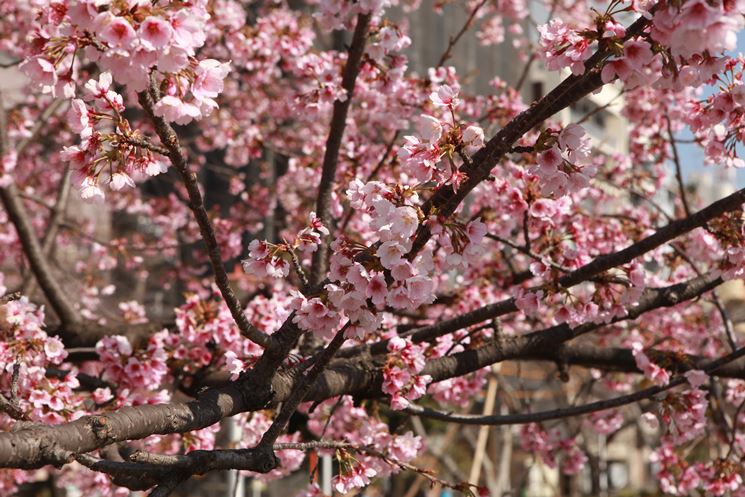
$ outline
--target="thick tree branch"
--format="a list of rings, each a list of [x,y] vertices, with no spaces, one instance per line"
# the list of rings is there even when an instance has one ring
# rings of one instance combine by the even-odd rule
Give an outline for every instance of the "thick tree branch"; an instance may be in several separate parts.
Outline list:
[[[484,416],[461,414],[450,414],[418,406],[409,407],[406,411],[412,414],[450,422],[465,424],[492,425],[521,424],[539,422],[576,416],[623,406],[653,397],[672,388],[682,385],[687,381],[685,376],[679,375],[664,386],[650,387],[634,393],[610,399],[597,401],[582,405],[534,413],[525,413],[506,415],[492,415]],[[745,348],[740,348],[734,352],[710,362],[701,368],[707,374],[715,374],[725,365],[745,356]]]
[[[315,357],[310,370],[306,373],[301,374],[295,384],[292,391],[286,401],[284,401],[278,416],[274,420],[272,424],[263,435],[258,447],[267,447],[273,445],[279,435],[283,432],[289,421],[292,415],[305,398],[312,385],[344,342],[347,329],[349,328],[350,322],[347,322],[336,334],[329,344]]]
[[[200,429],[215,423],[221,419],[242,412],[264,408],[270,400],[275,403],[287,401],[302,371],[296,369],[276,372],[272,381],[272,396],[266,392],[248,375],[223,387],[208,389],[192,402],[126,407],[111,413],[85,417],[69,423],[55,426],[36,426],[10,433],[0,433],[0,467],[37,468],[47,464],[63,464],[70,461],[71,454],[86,453],[119,441],[143,438],[153,434],[181,433]],[[525,336],[511,339],[430,361],[422,374],[429,374],[437,381],[466,374],[499,361],[539,356],[546,351],[556,350],[559,345],[579,335],[604,326],[592,323],[572,329],[566,326],[559,326]],[[381,397],[382,374],[380,365],[356,358],[332,362],[318,378],[305,396],[305,400],[319,401],[339,395],[350,394],[363,397]],[[633,319],[650,310],[665,306],[674,305],[702,294],[721,283],[720,279],[705,275],[685,283],[650,291],[625,319]],[[729,376],[742,375],[741,370],[722,370]]]

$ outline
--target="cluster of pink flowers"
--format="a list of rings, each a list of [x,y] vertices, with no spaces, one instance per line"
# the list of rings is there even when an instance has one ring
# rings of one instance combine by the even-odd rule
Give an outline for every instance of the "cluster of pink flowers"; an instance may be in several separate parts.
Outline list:
[[[695,439],[706,429],[706,413],[708,406],[707,393],[700,388],[710,378],[701,370],[692,370],[685,373],[690,388],[681,394],[672,396],[662,403],[661,416],[664,423],[668,428],[668,435],[673,445],[680,445]]]
[[[427,385],[431,382],[431,376],[418,374],[424,369],[425,364],[424,345],[413,344],[410,339],[405,339],[398,337],[390,338],[387,348],[389,352],[387,363],[383,371],[383,380],[382,391],[391,397],[391,407],[395,410],[400,410],[406,408],[413,401],[423,396],[426,392]]]
[[[722,164],[728,167],[745,168],[745,162],[738,156],[736,147],[743,139],[743,124],[745,120],[745,86],[743,82],[743,57],[728,59],[723,58],[706,60],[699,65],[686,67],[696,69],[699,76],[693,75],[690,79],[695,79],[692,84],[703,78],[707,79],[720,72],[724,72],[723,76],[717,76],[720,83],[719,91],[702,100],[694,98],[689,99],[685,116],[686,122],[704,149],[705,155],[704,159],[707,164]]]
[[[163,73],[175,74],[189,69],[198,48],[206,41],[207,0],[199,0],[187,3],[166,5],[162,2],[103,2],[92,0],[74,0],[57,13],[63,14],[43,17],[47,22],[35,35],[38,54],[22,63],[22,69],[35,82],[49,92],[59,91],[59,82],[71,83],[77,51],[84,50],[85,55],[113,74],[116,81],[136,91],[143,91],[149,83],[148,75],[152,67]],[[210,90],[210,83],[206,81],[204,71],[215,64],[209,64],[193,74],[202,80],[193,82],[194,98],[199,98],[199,92],[204,89]],[[74,86],[63,88],[66,96],[74,95]]]
[[[602,70],[601,75],[602,80],[607,83],[612,81],[617,77],[622,81],[627,89],[631,89],[645,85],[651,85],[662,76],[662,55],[653,53],[650,43],[643,39],[639,38],[626,41],[623,46],[623,55],[607,61]]]
[[[34,84],[51,94],[61,93],[67,98],[75,97],[77,90],[75,83],[82,57],[95,62],[104,70],[97,80],[90,80],[85,86],[83,99],[73,98],[67,118],[70,128],[81,136],[81,146],[66,147],[63,157],[79,170],[82,197],[104,197],[100,187],[102,175],[113,191],[135,186],[132,176],[143,173],[152,177],[166,170],[165,160],[142,146],[142,136],[131,129],[128,121],[122,117],[124,102],[122,97],[112,89],[114,82],[128,86],[128,90],[143,91],[150,85],[150,71],[157,70],[152,76],[164,95],[155,104],[155,114],[182,125],[210,114],[217,106],[215,99],[223,90],[223,81],[229,70],[228,64],[212,59],[196,60],[196,50],[206,42],[205,23],[208,18],[206,0],[187,3],[160,5],[164,2],[131,2],[113,3],[88,0],[77,0],[57,6],[51,5],[47,16],[40,16],[46,23],[34,35],[35,54],[26,58],[19,67]],[[4,161],[4,169],[11,170],[11,161]]]
[[[745,5],[740,1],[733,2],[718,0],[709,2],[704,0],[692,0],[679,4],[667,2],[655,11],[651,35],[655,41],[669,47],[673,56],[686,59],[706,54],[717,55],[735,48],[737,43],[737,32],[745,26],[742,14],[745,13]]]
[[[184,125],[195,119],[199,119],[212,113],[219,106],[215,100],[223,90],[223,81],[230,70],[229,63],[222,63],[214,59],[206,59],[198,62],[193,68],[185,69],[175,75],[169,74],[161,85],[166,87],[165,93],[155,105],[154,113],[168,121]],[[190,92],[191,98],[187,98]]]
[[[165,158],[139,145],[138,140],[142,139],[140,134],[131,130],[128,121],[121,116],[124,110],[123,97],[112,89],[113,81],[110,72],[101,73],[98,80],[90,79],[84,87],[84,99],[72,99],[67,116],[71,130],[80,134],[81,142],[80,146],[69,146],[64,148],[62,155],[77,172],[81,182],[81,194],[83,198],[99,197],[103,198],[104,194],[99,185],[105,180],[113,191],[135,186],[132,176],[142,175],[153,176],[164,172],[167,168]]]
[[[490,368],[483,368],[473,373],[467,375],[429,384],[427,392],[430,397],[440,403],[464,408],[468,406],[472,400],[482,393],[485,385],[487,376]]]
[[[745,139],[745,91],[741,59],[720,54],[734,45],[733,33],[743,27],[742,0],[663,1],[653,14],[644,14],[651,2],[611,2],[609,9],[652,19],[652,26],[629,40],[614,13],[594,14],[582,2],[556,3],[556,16],[572,12],[572,25],[556,20],[540,28],[540,50],[550,69],[584,73],[586,59],[599,48],[607,54],[597,67],[604,84],[618,79],[624,86],[626,115],[632,123],[631,153],[606,156],[592,149],[584,129],[575,123],[560,129],[549,123],[526,132],[451,217],[423,207],[434,188],[461,188],[488,130],[503,128],[526,108],[518,91],[495,79],[489,95],[469,95],[452,66],[433,68],[423,76],[407,71],[408,29],[380,15],[389,0],[312,0],[317,26],[306,9],[290,10],[284,2],[251,3],[249,16],[240,0],[40,0],[0,5],[0,48],[23,61],[20,68],[46,97],[10,105],[8,131],[11,147],[30,137],[46,103],[58,96],[70,101],[67,115],[50,115],[48,127],[61,131],[0,158],[0,187],[16,181],[20,190],[50,202],[66,164],[79,171],[83,197],[103,197],[104,186],[119,192],[108,199],[114,211],[145,218],[153,230],[140,238],[88,243],[96,234],[94,223],[81,221],[75,231],[65,224],[56,240],[92,256],[76,263],[82,317],[106,322],[108,297],[121,297],[117,312],[127,324],[141,324],[161,314],[109,284],[112,269],[136,270],[138,277],[162,277],[140,256],[169,245],[166,286],[189,291],[175,312],[175,323],[137,347],[124,336],[106,337],[97,344],[99,360],[66,364],[62,342],[44,332],[41,311],[22,300],[0,304],[0,391],[9,396],[12,368],[20,365],[19,405],[30,420],[55,423],[126,405],[169,401],[171,385],[188,391],[201,372],[228,371],[233,379],[252,365],[263,350],[242,336],[211,284],[203,252],[187,261],[171,256],[178,248],[201,239],[178,184],[169,195],[143,198],[135,183],[167,170],[161,146],[144,138],[150,124],[130,108],[137,91],[153,89],[155,114],[177,124],[192,123],[180,142],[194,167],[210,167],[221,161],[232,167],[229,194],[240,200],[210,216],[224,259],[239,257],[245,232],[259,233],[276,212],[287,216],[269,227],[275,243],[253,240],[241,274],[230,274],[241,295],[252,295],[245,316],[269,335],[291,316],[300,329],[329,340],[345,324],[347,337],[363,344],[389,338],[382,388],[394,409],[402,409],[428,392],[434,402],[466,407],[482,393],[489,367],[432,385],[424,361],[475,349],[499,336],[512,337],[554,324],[606,323],[627,313],[648,286],[661,287],[720,270],[725,280],[745,276],[745,234],[740,212],[675,239],[676,248],[694,264],[675,261],[662,271],[647,262],[667,257],[667,246],[566,289],[555,284],[563,274],[638,240],[666,222],[667,213],[628,201],[627,191],[650,196],[663,188],[673,135],[689,125],[708,162],[741,167],[736,146]],[[723,354],[724,338],[712,335],[723,323],[703,297],[699,301],[645,314],[643,322],[612,324],[585,338],[597,346],[630,347],[642,375],[592,374],[612,391],[628,392],[647,381],[668,386],[671,376],[644,347],[711,357]],[[395,461],[409,462],[424,448],[413,433],[396,433],[367,406],[346,397],[304,407],[313,437],[350,443],[336,454],[340,469],[335,488],[344,493],[398,470]],[[688,389],[668,393],[659,410],[641,416],[663,434],[659,456],[663,489],[673,494],[742,492],[740,469],[725,461],[688,463],[681,454],[705,433],[707,404],[703,373],[690,372]],[[341,85],[347,50],[320,50],[313,29],[352,29],[361,13],[373,13],[338,160],[328,223],[337,232],[322,288],[307,289],[305,269],[329,231],[306,207],[313,202],[333,104],[350,97]],[[586,460],[576,436],[530,424],[521,430],[522,445],[550,465],[575,474]],[[520,59],[529,45],[520,25],[503,26],[503,19],[523,19],[529,14],[525,0],[472,1],[467,6],[481,22],[481,42],[501,42],[509,28]],[[397,326],[426,326],[512,297],[520,311],[419,344],[397,336]],[[151,437],[131,444],[165,454],[215,447],[216,425],[193,433]],[[244,435],[240,446],[254,446],[273,421],[267,411],[236,417]],[[584,426],[599,434],[613,434],[623,425],[622,410],[589,414]],[[23,256],[11,222],[0,223],[1,259],[7,265]],[[282,467],[258,478],[280,478],[301,467],[303,451],[280,451]],[[75,482],[83,493],[115,491],[104,477],[93,475]],[[59,153],[46,153],[52,140],[69,144],[71,130],[81,141]],[[88,393],[79,387],[84,372],[107,384]],[[703,101],[693,87],[714,81],[719,88]],[[743,385],[731,385],[726,399],[734,405],[745,397]],[[433,237],[415,254],[411,246],[425,227]],[[32,43],[5,32],[15,18]],[[33,227],[40,232],[49,215],[29,210]],[[79,470],[70,464],[60,481],[72,482]],[[402,143],[398,136],[415,121],[418,126]],[[735,451],[743,452],[744,438],[735,433]],[[48,175],[37,173],[41,161],[49,159]],[[2,413],[0,425],[9,430],[14,421]],[[0,475],[0,494],[8,489],[7,474]],[[301,441],[297,431],[277,441]],[[354,446],[381,452],[384,460]],[[608,193],[605,182],[625,193]]]
[[[4,188],[12,184],[13,178],[11,174],[17,165],[17,155],[15,151],[11,150],[12,151],[6,151],[0,158],[0,187]]]
[[[471,154],[484,145],[484,132],[477,124],[460,125],[455,122],[455,111],[459,103],[459,89],[445,84],[438,87],[437,91],[431,93],[429,99],[435,107],[447,111],[442,119],[425,113],[420,116],[418,136],[405,136],[406,144],[398,150],[398,155],[414,177],[422,183],[434,179],[440,184],[452,184],[455,189],[464,178],[456,166],[464,160],[457,153]],[[448,157],[448,164],[444,166],[440,164],[443,157]]]
[[[263,350],[253,342],[242,337],[227,307],[214,290],[213,295],[202,296],[195,294],[189,295],[185,303],[176,310],[176,328],[174,332],[161,334],[163,347],[168,357],[169,364],[188,375],[197,373],[207,367],[225,367],[235,377],[256,359]]]
[[[324,338],[330,339],[335,335],[339,328],[341,322],[342,316],[335,305],[327,303],[321,297],[315,297],[308,299],[299,292],[295,292],[295,297],[292,301],[292,308],[297,312],[293,320],[301,329],[312,332]]]
[[[416,206],[418,198],[414,190],[400,187],[390,188],[379,182],[363,183],[356,179],[350,186],[347,194],[352,207],[368,213],[371,227],[376,230],[374,239],[369,240],[375,248],[374,259],[367,258],[367,262],[358,262],[358,254],[371,251],[366,247],[341,237],[333,242],[329,276],[331,282],[325,286],[325,295],[308,299],[299,293],[295,294],[293,306],[298,312],[295,319],[303,329],[316,332],[327,337],[332,334],[344,314],[353,325],[348,335],[361,337],[377,328],[380,322],[378,312],[387,305],[397,309],[413,309],[434,301],[435,281],[432,276],[434,265],[430,251],[426,251],[410,261],[405,257],[411,247],[411,240],[420,224],[420,218]],[[459,244],[451,243],[453,251],[466,252],[471,244],[477,245],[485,231],[484,224],[474,220],[463,229]],[[267,260],[271,253],[266,249],[256,254]],[[263,245],[257,244],[255,249],[260,249]],[[392,282],[386,281],[389,274]]]
[[[327,31],[345,29],[353,29],[354,25],[354,18],[359,14],[369,14],[378,15],[382,14],[383,10],[394,3],[390,0],[365,0],[361,2],[352,3],[342,0],[318,0],[314,18],[318,21],[321,28]]]
[[[538,155],[537,162],[538,166],[531,171],[541,179],[541,190],[544,195],[553,195],[560,197],[572,192],[576,192],[588,186],[590,177],[594,175],[595,169],[590,163],[591,150],[589,137],[585,135],[585,131],[580,125],[572,123],[566,126],[558,135],[555,143]]]
[[[355,406],[351,396],[345,396],[340,399],[328,399],[310,413],[308,427],[314,435],[332,437],[347,442],[356,447],[368,447],[385,455],[393,464],[365,453],[346,449],[335,452],[340,465],[340,473],[334,479],[334,488],[341,493],[346,493],[355,488],[361,488],[368,485],[373,477],[384,477],[400,470],[394,463],[410,463],[424,448],[423,440],[412,433],[394,434],[390,432],[388,424],[370,415],[364,408]]]
[[[401,32],[399,28],[393,25],[384,25],[378,29],[376,34],[367,46],[367,54],[373,59],[377,61],[382,60],[385,56],[394,52],[399,52],[407,48],[411,43],[411,39]]]
[[[614,433],[622,427],[624,420],[623,414],[617,410],[610,409],[591,413],[585,420],[585,424],[592,428],[597,433],[607,435]]]
[[[676,450],[667,438],[661,440],[661,445],[650,457],[651,461],[659,466],[656,477],[660,483],[661,490],[670,495],[690,495],[698,490],[702,490],[708,495],[720,496],[725,495],[740,495],[743,481],[741,471],[741,466],[736,462],[723,458],[719,458],[709,462],[698,462],[690,463],[682,456]]]
[[[664,386],[668,384],[670,379],[670,375],[668,371],[661,367],[651,361],[644,351],[643,345],[639,342],[632,343],[632,351],[637,367],[641,370],[645,377],[658,386]]]
[[[547,432],[538,424],[533,423],[521,426],[519,434],[521,446],[526,451],[537,454],[546,465],[551,468],[557,467],[557,459],[560,463],[561,471],[566,474],[576,474],[583,468],[587,461],[587,456],[577,445],[576,437],[563,437],[558,429]]]
[[[143,91],[150,83],[150,70],[155,69],[164,75],[160,85],[165,94],[156,105],[156,113],[168,120],[183,124],[211,113],[217,106],[214,99],[223,89],[223,80],[229,71],[228,64],[211,59],[197,61],[196,52],[206,41],[207,0],[161,6],[162,2],[131,2],[115,3],[78,0],[71,3],[62,16],[50,16],[44,30],[36,33],[38,55],[29,58],[20,66],[27,76],[46,91],[54,93],[61,89],[66,97],[74,97],[75,91],[72,75],[76,70],[76,56],[80,51],[112,74],[115,81],[135,91]]]
[[[72,370],[63,377],[47,377],[46,368],[59,366],[68,354],[59,338],[48,336],[44,329],[44,314],[42,309],[38,308],[24,297],[0,305],[0,369],[0,389],[5,397],[11,399],[29,419],[46,423],[55,424],[74,419],[84,414],[80,408],[85,398],[74,391],[79,385],[76,372]],[[14,368],[18,368],[17,390],[18,398],[13,399],[10,393]]]
[[[260,277],[270,276],[276,278],[288,277],[292,258],[296,250],[305,255],[315,252],[323,236],[327,236],[330,233],[313,211],[309,217],[308,225],[297,233],[292,243],[284,243],[276,245],[255,238],[249,245],[249,258],[242,261],[243,268],[248,273]]]
[[[288,276],[290,269],[290,263],[286,258],[282,256],[284,252],[281,246],[274,245],[262,240],[254,239],[249,245],[249,259],[242,260],[242,265],[245,272],[259,277],[270,276],[276,278],[280,278]]]
[[[148,340],[147,347],[141,350],[134,350],[128,339],[122,336],[116,335],[102,338],[96,345],[96,351],[99,356],[99,362],[89,366],[87,372],[92,373],[97,372],[102,379],[118,387],[116,394],[116,406],[131,404],[165,402],[170,398],[163,386],[169,374],[167,363],[167,356],[162,343],[162,333],[155,335]],[[102,388],[93,393],[98,404],[102,404],[111,400],[113,393],[109,388]]]
[[[486,6],[488,10],[484,13],[484,17],[489,17],[480,26],[476,34],[480,42],[484,45],[496,45],[504,42],[505,27],[515,38],[512,43],[517,47],[520,41],[518,37],[523,34],[523,28],[520,22],[530,14],[526,0],[499,0]],[[474,8],[480,4],[474,2],[470,2],[470,8]],[[480,15],[484,9],[479,9],[476,15]]]
[[[514,290],[513,295],[517,307],[529,316],[536,316],[552,307],[554,320],[558,323],[565,323],[575,326],[585,322],[606,323],[626,315],[628,306],[637,303],[646,287],[645,272],[641,264],[633,263],[628,266],[613,272],[606,282],[583,283],[570,289],[563,289],[557,292],[544,288],[531,290],[519,287]],[[561,275],[556,265],[545,259],[529,264],[532,274],[541,277],[548,285]],[[589,261],[585,257],[576,259],[573,268]]]
[[[591,40],[583,36],[559,19],[552,19],[549,23],[537,27],[540,35],[539,41],[541,53],[549,70],[559,70],[568,66],[575,75],[583,74],[585,70],[584,62],[592,55]]]

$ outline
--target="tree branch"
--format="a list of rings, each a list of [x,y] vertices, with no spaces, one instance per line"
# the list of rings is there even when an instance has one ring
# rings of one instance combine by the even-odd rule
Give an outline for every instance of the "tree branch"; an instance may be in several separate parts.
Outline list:
[[[296,382],[291,393],[287,399],[283,404],[279,414],[275,419],[272,424],[263,435],[258,447],[267,447],[272,445],[285,428],[291,417],[305,397],[315,381],[344,342],[345,340],[345,333],[351,324],[348,320],[347,323],[339,330],[331,341],[314,359],[312,367],[306,374],[302,374]]]
[[[450,37],[447,48],[446,49],[441,56],[436,66],[438,68],[444,65],[446,61],[450,58],[452,50],[460,39],[471,26],[476,15],[481,8],[486,4],[488,0],[482,0],[473,8],[466,21],[455,37]]]
[[[679,375],[664,386],[650,387],[634,393],[610,399],[597,401],[582,405],[534,413],[525,413],[506,415],[493,415],[483,416],[463,414],[451,414],[419,406],[411,406],[405,411],[411,414],[439,420],[464,424],[491,425],[521,424],[539,422],[576,416],[618,407],[648,399],[665,391],[683,384],[688,380],[683,375]],[[733,352],[709,363],[701,369],[708,374],[714,374],[723,366],[745,356],[745,348],[741,348]]]
[[[42,239],[42,251],[46,258],[50,256],[58,232],[65,214],[71,188],[70,179],[72,171],[68,165],[63,173],[56,201],[52,208],[46,230]],[[29,275],[24,279],[21,292],[26,295],[32,292],[34,287],[32,280]]]
[[[343,70],[342,81],[342,87],[346,92],[346,99],[342,101],[337,99],[334,103],[330,128],[326,143],[322,171],[316,203],[316,215],[332,233],[333,228],[330,217],[331,197],[337,169],[339,152],[346,125],[346,120],[353,96],[356,80],[360,70],[371,14],[359,14],[347,60]],[[313,259],[310,278],[311,287],[318,285],[321,281],[326,271],[326,260],[328,256],[329,245],[332,234],[330,233],[320,244],[317,251],[313,255]]]
[[[144,91],[139,94],[139,102],[153,123],[157,134],[166,149],[171,163],[181,175],[187,190],[189,198],[189,207],[192,211],[199,227],[202,238],[206,245],[208,254],[215,276],[215,281],[234,320],[245,337],[264,347],[269,345],[269,337],[249,322],[237,297],[232,288],[223,263],[220,249],[200,191],[196,174],[190,171],[186,157],[180,146],[178,137],[174,129],[162,118],[155,115],[153,110],[157,96],[156,90],[153,86],[149,91]]]
[[[571,75],[540,100],[517,116],[503,128],[483,147],[472,156],[470,163],[465,163],[460,170],[468,177],[455,192],[450,185],[443,185],[421,206],[426,217],[435,214],[447,217],[453,214],[457,207],[474,188],[488,177],[492,168],[508,153],[515,142],[535,126],[592,92],[603,86],[597,65],[608,56],[608,48],[601,48],[586,61],[584,74],[577,76]],[[431,231],[427,225],[420,224],[407,259],[412,260],[417,255],[431,237]],[[651,21],[642,15],[627,29],[624,41],[640,34]],[[655,11],[656,6],[649,10]]]
[[[266,393],[249,374],[223,387],[207,389],[192,402],[126,407],[110,413],[84,417],[72,422],[54,426],[37,425],[11,433],[0,433],[0,467],[25,468],[30,469],[49,464],[61,465],[71,461],[71,454],[86,453],[116,442],[144,438],[153,434],[181,433],[200,429],[215,423],[225,417],[248,411],[265,408],[270,400],[275,403],[289,399],[296,383],[299,369],[275,372],[271,385],[271,392]],[[435,381],[464,375],[499,361],[539,356],[543,351],[556,349],[560,344],[605,325],[590,323],[573,329],[563,325],[430,361],[422,373],[431,375]],[[382,396],[382,369],[373,362],[353,358],[332,362],[311,386],[304,400],[318,401],[344,394],[373,398]],[[622,319],[633,319],[650,310],[668,305],[674,305],[706,292],[721,283],[721,279],[705,275],[683,283],[647,292],[647,296]],[[745,374],[740,369],[722,371],[731,376]]]
[[[37,238],[27,212],[14,183],[4,188],[0,188],[0,198],[11,222],[15,227],[25,255],[36,278],[51,306],[63,324],[73,324],[79,322],[80,318],[76,312],[74,307],[54,276]],[[2,97],[0,94],[0,157],[11,151],[7,133],[7,118],[2,101]]]

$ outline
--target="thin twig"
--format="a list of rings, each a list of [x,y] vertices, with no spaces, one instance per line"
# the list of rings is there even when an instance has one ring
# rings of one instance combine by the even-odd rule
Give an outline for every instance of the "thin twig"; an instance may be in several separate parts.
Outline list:
[[[606,109],[612,105],[616,99],[620,98],[624,94],[625,90],[621,90],[616,95],[603,105],[597,106],[586,114],[575,123],[577,124],[581,124],[585,122],[593,116],[598,113]]]
[[[59,187],[58,195],[55,203],[51,210],[51,214],[42,241],[42,251],[45,256],[49,257],[54,246],[56,238],[58,232],[65,214],[71,188],[71,184],[70,180],[72,172],[70,167],[66,165]],[[33,292],[34,282],[30,275],[27,275],[22,284],[22,292],[27,295]]]
[[[41,131],[46,126],[47,122],[57,111],[65,101],[65,99],[60,98],[53,101],[41,114],[36,120],[36,121],[28,136],[19,143],[16,148],[16,153],[20,157],[27,147],[29,145],[36,139]]]
[[[517,244],[499,236],[488,232],[485,237],[492,239],[510,247],[527,256],[535,260],[548,265],[553,268],[565,273],[570,272],[570,270],[560,265],[533,252],[528,248]]]
[[[11,222],[15,227],[25,255],[34,274],[47,299],[61,321],[67,325],[78,323],[80,319],[74,307],[52,273],[51,268],[36,235],[27,211],[19,195],[17,187],[13,183],[8,186],[0,189],[0,198]],[[0,93],[0,157],[9,152],[10,148],[7,131],[7,118]]]
[[[483,0],[474,7],[466,21],[458,33],[454,37],[450,37],[447,48],[441,56],[436,66],[436,68],[442,67],[447,60],[451,57],[451,52],[460,39],[470,28],[479,10],[486,4],[488,0]]]
[[[673,154],[673,158],[675,166],[676,178],[680,192],[680,196],[684,211],[686,216],[690,216],[691,212],[687,198],[684,181],[683,181],[681,164],[675,140],[672,129],[671,121],[668,115],[665,115],[665,117],[670,144]]]

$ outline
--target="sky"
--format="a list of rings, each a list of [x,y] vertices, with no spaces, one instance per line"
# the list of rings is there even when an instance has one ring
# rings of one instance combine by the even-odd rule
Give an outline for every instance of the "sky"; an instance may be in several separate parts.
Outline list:
[[[712,172],[713,174],[715,168],[722,167],[713,165],[707,166],[703,165],[704,156],[702,150],[697,146],[693,144],[680,143],[678,146],[678,151],[680,155],[684,181],[688,181],[690,177],[691,173],[702,171],[703,173]],[[736,188],[745,188],[745,169],[738,169],[736,172]],[[745,53],[745,32],[740,32],[738,36],[738,42],[737,51],[741,53]],[[693,135],[688,131],[677,136],[681,139],[689,138]],[[714,93],[714,88],[709,88],[705,94],[708,95]]]

